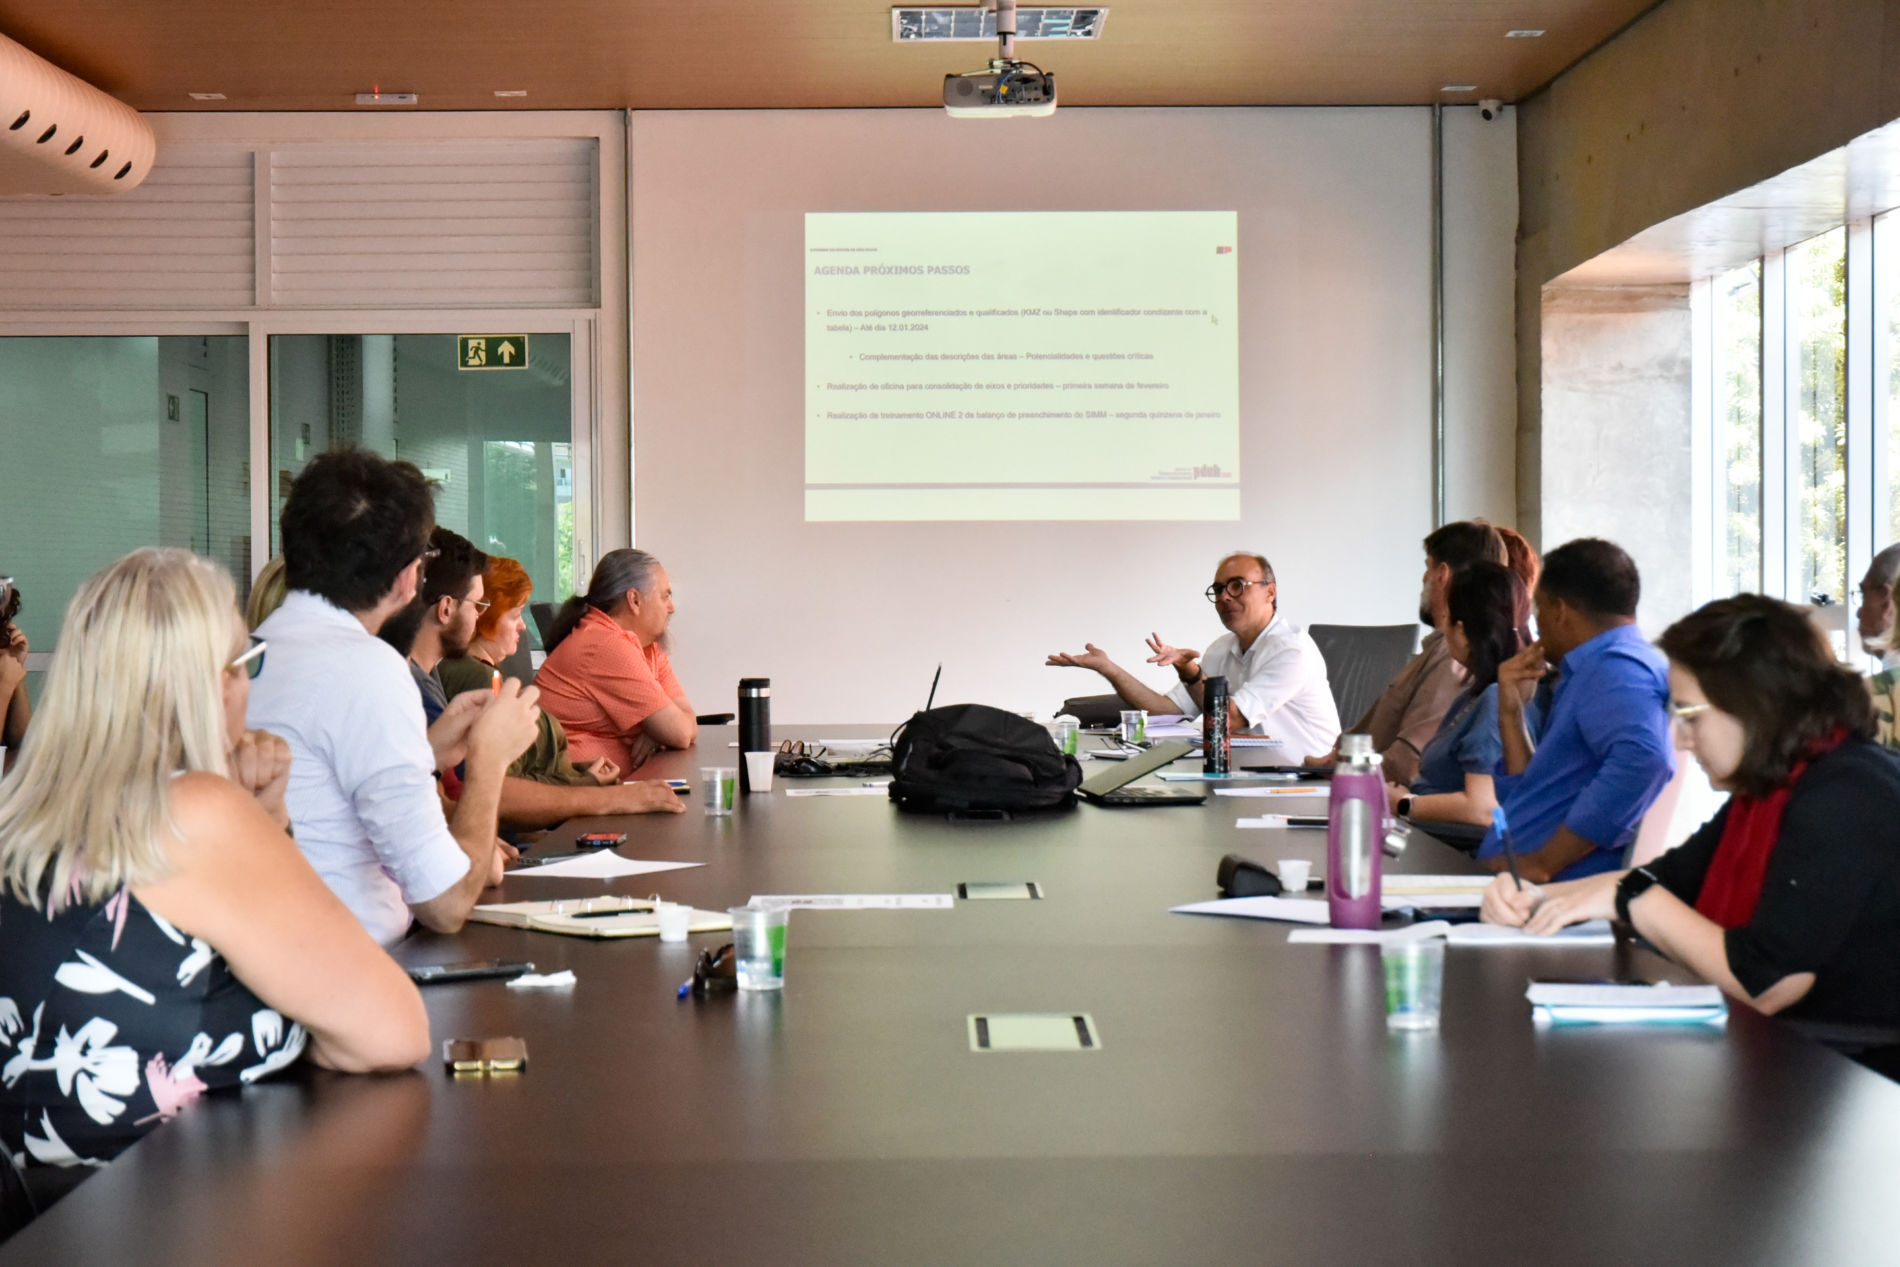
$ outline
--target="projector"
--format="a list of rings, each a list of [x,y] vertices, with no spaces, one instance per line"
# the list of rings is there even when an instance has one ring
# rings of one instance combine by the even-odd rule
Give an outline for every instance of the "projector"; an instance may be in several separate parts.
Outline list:
[[[945,75],[943,97],[946,112],[953,118],[990,118],[1045,117],[1053,114],[1057,106],[1056,76],[1019,62],[996,61],[985,71]]]

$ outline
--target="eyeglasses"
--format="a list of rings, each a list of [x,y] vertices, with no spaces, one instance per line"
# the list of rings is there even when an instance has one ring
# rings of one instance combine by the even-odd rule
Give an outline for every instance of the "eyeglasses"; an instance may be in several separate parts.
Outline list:
[[[491,604],[486,601],[481,601],[464,599],[460,599],[459,602],[475,606],[479,614],[484,613],[490,608]]]
[[[1698,717],[1713,707],[1712,703],[1705,703],[1685,705],[1671,704],[1668,710],[1673,722],[1687,727]]]
[[[422,551],[417,560],[425,564],[429,561],[440,556],[442,550],[435,548],[429,548]]]
[[[1264,586],[1273,582],[1251,580],[1235,577],[1224,583],[1217,582],[1208,586],[1203,592],[1209,602],[1217,602],[1222,594],[1235,599],[1241,598],[1249,586]]]
[[[265,661],[265,654],[268,644],[266,639],[253,634],[249,638],[249,648],[230,662],[227,668],[233,670],[244,669],[247,678],[254,680],[260,675]]]

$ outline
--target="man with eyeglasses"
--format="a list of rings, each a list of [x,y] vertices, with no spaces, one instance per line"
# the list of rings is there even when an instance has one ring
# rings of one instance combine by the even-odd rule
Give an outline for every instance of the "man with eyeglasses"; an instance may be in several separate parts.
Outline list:
[[[354,449],[315,457],[293,484],[280,521],[288,592],[282,605],[257,628],[270,650],[249,694],[248,726],[282,737],[293,756],[285,798],[298,846],[321,878],[380,943],[394,943],[417,921],[442,934],[458,931],[484,888],[500,880],[502,856],[495,840],[501,787],[508,763],[537,735],[536,691],[505,682],[499,694],[472,693],[446,710],[432,733],[426,727],[404,659],[376,636],[387,622],[413,604],[423,564],[437,560],[429,541],[434,513],[429,487],[415,467]],[[446,819],[433,773],[460,762],[466,770],[462,796]]]
[[[1146,640],[1152,653],[1147,662],[1174,669],[1178,682],[1165,694],[1151,689],[1090,643],[1083,653],[1052,653],[1047,664],[1088,668],[1100,673],[1129,707],[1198,717],[1204,708],[1206,678],[1224,676],[1229,686],[1229,722],[1233,732],[1268,736],[1283,741],[1289,762],[1330,751],[1341,728],[1324,661],[1311,636],[1277,612],[1277,581],[1265,557],[1241,552],[1221,560],[1213,583],[1204,591],[1226,630],[1204,652],[1167,645],[1154,633]]]
[[[487,605],[484,599],[484,572],[489,558],[463,536],[438,526],[431,532],[430,547],[414,604],[385,625],[379,636],[406,654],[410,671],[420,692],[427,723],[433,727],[448,705],[447,693],[436,671],[442,660],[466,654],[473,638],[477,620]]]

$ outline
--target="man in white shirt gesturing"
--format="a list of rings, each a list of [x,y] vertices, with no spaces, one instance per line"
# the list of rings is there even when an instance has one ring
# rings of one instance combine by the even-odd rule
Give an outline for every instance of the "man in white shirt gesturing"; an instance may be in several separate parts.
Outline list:
[[[256,632],[270,644],[265,666],[251,687],[247,724],[283,737],[293,753],[286,799],[295,839],[311,865],[381,944],[401,939],[413,919],[440,933],[459,931],[483,888],[500,881],[501,863],[496,837],[498,799],[505,769],[537,735],[536,689],[504,681],[499,693],[471,692],[454,702],[428,731],[404,657],[375,636],[385,621],[412,604],[428,548],[434,513],[429,488],[417,468],[353,449],[316,457],[294,483],[280,521],[289,595]],[[446,820],[433,773],[465,762],[464,793]]]
[[[1206,593],[1227,631],[1202,652],[1170,646],[1154,634],[1146,640],[1154,653],[1147,662],[1173,668],[1179,681],[1166,695],[1149,688],[1091,643],[1083,653],[1055,653],[1046,660],[1049,665],[1083,667],[1101,673],[1130,708],[1198,716],[1203,710],[1206,677],[1225,676],[1229,687],[1229,721],[1233,732],[1270,736],[1286,743],[1292,761],[1330,751],[1341,729],[1324,661],[1312,637],[1277,613],[1277,586],[1270,563],[1262,556],[1242,553],[1223,558]]]

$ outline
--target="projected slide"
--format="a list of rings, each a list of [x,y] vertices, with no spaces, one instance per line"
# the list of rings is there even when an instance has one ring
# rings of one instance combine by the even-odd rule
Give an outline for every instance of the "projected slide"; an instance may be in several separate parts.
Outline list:
[[[1239,518],[1236,214],[1232,212],[812,213],[805,217],[806,372],[805,518],[812,521],[971,520],[1235,520]]]

